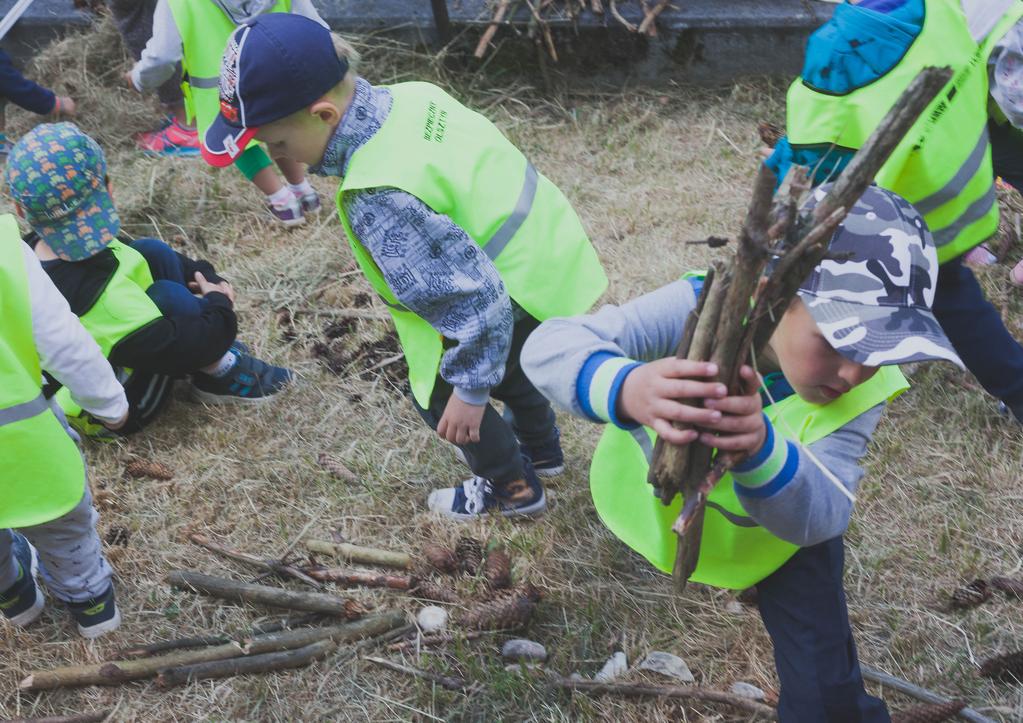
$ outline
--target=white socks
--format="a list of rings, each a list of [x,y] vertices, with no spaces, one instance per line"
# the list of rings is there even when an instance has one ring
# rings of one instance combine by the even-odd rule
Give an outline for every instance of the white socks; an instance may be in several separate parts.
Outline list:
[[[288,208],[294,204],[295,200],[295,195],[289,185],[285,185],[276,192],[267,196],[267,199],[274,208],[281,210]]]
[[[315,193],[315,191],[307,177],[298,184],[292,184],[288,183],[287,185],[290,190],[295,196],[300,198],[306,195]]]
[[[237,355],[232,351],[227,351],[219,361],[205,368],[203,372],[213,377],[222,377],[232,370],[237,362]]]

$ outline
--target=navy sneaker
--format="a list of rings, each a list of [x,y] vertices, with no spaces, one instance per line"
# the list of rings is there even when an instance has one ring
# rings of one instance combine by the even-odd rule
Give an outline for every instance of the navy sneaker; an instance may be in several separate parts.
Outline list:
[[[520,445],[523,454],[530,460],[537,475],[541,477],[551,477],[559,475],[564,472],[565,467],[563,454],[560,443],[560,429],[555,425],[551,437],[543,443],[538,445]]]
[[[38,567],[38,558],[36,550],[22,534],[12,533],[14,538],[12,549],[15,560],[19,567],[19,576],[14,584],[0,593],[0,612],[15,626],[24,627],[36,620],[42,614],[45,603],[42,591],[36,582]]]
[[[79,634],[88,639],[93,639],[118,628],[121,622],[121,616],[114,597],[113,585],[109,584],[104,593],[91,599],[77,603],[67,602],[65,603],[77,625]]]
[[[465,520],[474,519],[486,514],[497,514],[507,517],[531,517],[541,515],[546,510],[546,499],[544,489],[527,459],[525,465],[525,479],[512,482],[496,490],[490,480],[476,476],[463,482],[461,486],[434,490],[427,499],[430,510],[451,518]]]
[[[193,374],[192,381],[193,395],[201,401],[214,404],[236,401],[248,403],[258,403],[265,402],[291,382],[293,375],[291,370],[268,364],[246,353],[240,353],[234,367],[223,376],[217,377],[200,372]]]

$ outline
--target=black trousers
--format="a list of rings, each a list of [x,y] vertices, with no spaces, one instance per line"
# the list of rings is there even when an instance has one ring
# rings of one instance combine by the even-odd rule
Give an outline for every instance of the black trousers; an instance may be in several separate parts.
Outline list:
[[[535,318],[527,317],[515,323],[504,376],[500,383],[491,390],[491,397],[505,403],[508,412],[507,421],[490,403],[486,407],[480,429],[480,442],[460,446],[474,474],[492,481],[497,488],[524,477],[524,472],[519,442],[526,446],[544,444],[554,433],[555,415],[550,403],[535,387],[523,372],[520,362],[521,351],[527,337],[540,324]],[[435,431],[454,388],[438,376],[427,410],[412,400],[423,418]]]
[[[849,622],[843,585],[844,557],[843,537],[837,537],[829,541],[799,550],[785,565],[757,585],[760,614],[773,642],[776,667],[780,682],[779,719],[782,723],[891,723],[885,704],[865,691]]]

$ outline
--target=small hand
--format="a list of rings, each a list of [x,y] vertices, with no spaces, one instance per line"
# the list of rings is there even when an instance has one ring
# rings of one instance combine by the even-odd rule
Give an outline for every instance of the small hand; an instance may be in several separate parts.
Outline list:
[[[705,400],[705,406],[721,412],[721,418],[716,422],[703,425],[707,431],[701,431],[700,440],[703,444],[723,450],[743,452],[749,455],[756,454],[763,446],[766,436],[766,428],[762,412],[762,402],[758,391],[760,383],[758,376],[750,366],[743,366],[740,371],[744,395]]]
[[[119,420],[112,422],[102,421],[103,426],[112,431],[115,431],[120,429],[124,426],[128,419],[129,413],[125,412],[123,416]]]
[[[725,397],[727,390],[723,383],[703,380],[718,375],[718,365],[670,357],[645,364],[635,369],[626,376],[618,401],[618,413],[620,418],[634,421],[649,427],[665,440],[676,445],[689,444],[697,439],[699,433],[692,429],[676,429],[672,422],[678,422],[705,427],[721,420],[722,412],[681,403],[679,399],[717,399]]]
[[[54,111],[54,115],[69,117],[74,117],[77,112],[77,106],[75,101],[70,96],[58,96]]]
[[[477,444],[480,440],[480,426],[486,407],[485,405],[472,405],[461,400],[456,394],[452,394],[449,399],[444,412],[438,424],[437,433],[442,439],[457,445],[464,445],[472,442]]]
[[[214,292],[218,292],[227,296],[233,305],[235,300],[235,295],[232,287],[227,281],[223,281],[216,283],[211,282],[206,279],[201,272],[195,272],[195,281],[189,282],[189,288],[194,292],[199,294],[204,297],[208,294]]]
[[[139,91],[134,82],[131,70],[122,75],[124,81],[129,89],[136,92],[140,92]]]

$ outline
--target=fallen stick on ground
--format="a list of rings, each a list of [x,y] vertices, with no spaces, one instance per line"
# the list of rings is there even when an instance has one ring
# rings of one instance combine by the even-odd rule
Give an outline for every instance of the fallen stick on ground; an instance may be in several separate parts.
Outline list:
[[[463,679],[451,676],[445,676],[380,658],[367,656],[362,659],[390,670],[430,681],[437,684],[446,689],[455,691],[465,689],[469,684]]]
[[[359,617],[365,612],[365,608],[355,600],[342,598],[320,592],[299,592],[269,586],[245,583],[191,571],[173,571],[166,576],[166,582],[172,586],[234,602],[249,603],[295,610],[324,613],[353,619]]]
[[[230,638],[223,636],[204,636],[167,640],[124,649],[118,655],[125,659],[149,657],[177,650],[199,648],[225,644],[231,642]]]
[[[234,550],[214,542],[205,536],[194,532],[189,537],[190,541],[218,555],[285,578],[293,578],[318,589],[322,588],[321,584],[308,576],[298,568],[276,560],[260,558],[250,554]]]
[[[646,11],[644,17],[636,31],[640,34],[647,34],[651,37],[656,37],[657,31],[655,22],[658,15],[669,6],[670,0],[660,0],[656,6]]]
[[[772,721],[777,720],[777,713],[775,709],[762,703],[727,692],[692,686],[664,686],[637,684],[573,680],[559,676],[550,678],[552,683],[560,688],[595,694],[610,694],[631,697],[656,697],[692,700],[725,704],[737,709],[756,715],[759,719]]]
[[[324,616],[320,613],[310,613],[296,616],[289,616],[272,621],[254,624],[252,629],[253,635],[259,635],[313,625],[322,622]]]
[[[208,662],[295,649],[323,640],[330,640],[336,643],[389,632],[404,625],[405,615],[400,611],[389,611],[367,616],[355,622],[323,628],[307,628],[257,636],[243,643],[233,642],[222,645],[190,650],[181,650],[154,657],[115,661],[81,666],[68,666],[45,671],[34,671],[21,681],[19,688],[25,690],[38,690],[95,685],[117,685],[125,682],[152,677],[164,669],[195,665]]]
[[[247,656],[171,668],[161,670],[157,676],[157,685],[164,689],[181,685],[197,680],[214,679],[302,667],[330,653],[337,647],[337,643],[330,640],[321,640],[302,647],[288,650],[257,655]]]
[[[926,703],[937,704],[949,703],[951,699],[923,688],[901,678],[891,675],[867,665],[860,663],[861,672],[864,679],[883,685]],[[968,706],[957,713],[958,717],[972,723],[997,723],[992,719],[987,717]]]
[[[411,569],[413,564],[411,556],[404,553],[359,546],[347,543],[337,543],[321,540],[307,540],[305,544],[308,550],[317,553],[333,555],[350,562],[402,569]]]
[[[17,718],[6,721],[6,723],[101,723],[106,720],[112,711],[110,710],[105,710],[92,713],[81,713],[62,716],[52,716],[33,718]]]
[[[510,0],[499,0],[491,22],[487,27],[480,39],[474,52],[474,57],[481,60],[485,55],[488,47],[496,33],[499,25],[505,17],[510,4]]]
[[[322,582],[329,582],[349,586],[359,586],[400,590],[410,590],[419,582],[411,576],[386,574],[370,571],[350,570],[338,568],[308,567],[303,569],[305,573],[315,580]]]
[[[388,651],[399,651],[434,646],[459,641],[468,641],[475,640],[481,637],[485,633],[482,631],[469,631],[459,634],[438,634],[417,636],[411,639],[394,643],[388,646]]]

